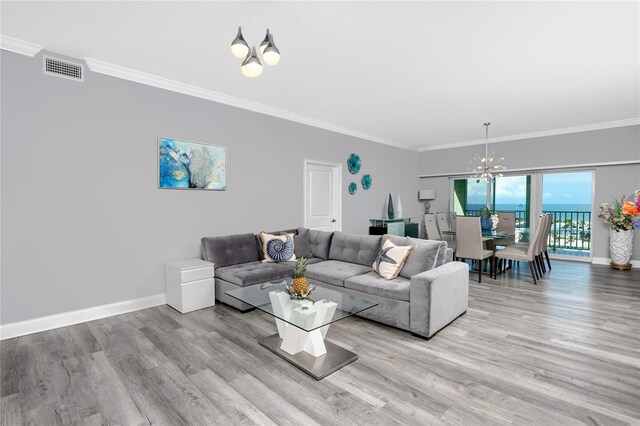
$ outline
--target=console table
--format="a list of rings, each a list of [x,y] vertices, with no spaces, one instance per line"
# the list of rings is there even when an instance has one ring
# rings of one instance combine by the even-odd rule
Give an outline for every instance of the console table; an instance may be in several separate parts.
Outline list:
[[[380,235],[385,234],[401,236],[407,236],[415,238],[419,238],[419,225],[420,217],[410,217],[408,218],[396,218],[392,219],[380,218],[369,219],[371,225],[369,228],[369,235]]]

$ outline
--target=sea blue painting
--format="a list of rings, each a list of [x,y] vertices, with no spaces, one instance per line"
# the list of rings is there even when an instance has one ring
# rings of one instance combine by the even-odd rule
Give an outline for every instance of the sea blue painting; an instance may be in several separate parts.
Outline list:
[[[371,188],[372,184],[372,179],[370,175],[368,174],[364,174],[361,180],[361,183],[364,190],[367,190]]]
[[[356,174],[360,171],[361,165],[361,161],[360,157],[356,154],[352,153],[348,159],[347,161],[348,169],[351,174]]]
[[[164,138],[160,138],[158,142],[159,178],[159,188],[220,190],[226,190],[226,148],[212,145],[177,140]]]
[[[355,194],[357,190],[357,186],[355,182],[351,182],[348,187],[348,192],[349,190],[350,195],[355,195]]]

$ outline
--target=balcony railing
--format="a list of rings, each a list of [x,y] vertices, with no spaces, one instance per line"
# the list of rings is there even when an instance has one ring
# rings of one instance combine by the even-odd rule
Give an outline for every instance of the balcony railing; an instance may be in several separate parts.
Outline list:
[[[550,249],[563,249],[585,251],[590,251],[591,227],[591,211],[543,211],[543,214],[549,214],[553,215],[552,225],[550,231],[548,244]],[[526,227],[526,211],[519,210],[515,211],[516,217],[516,227]],[[480,210],[465,210],[465,215],[476,216],[480,215]]]

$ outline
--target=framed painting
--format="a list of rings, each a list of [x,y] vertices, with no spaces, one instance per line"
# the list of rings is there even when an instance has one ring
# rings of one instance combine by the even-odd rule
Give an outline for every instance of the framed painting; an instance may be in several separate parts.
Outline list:
[[[167,138],[158,138],[158,161],[159,189],[193,189],[226,191],[226,148],[209,144],[200,143]]]

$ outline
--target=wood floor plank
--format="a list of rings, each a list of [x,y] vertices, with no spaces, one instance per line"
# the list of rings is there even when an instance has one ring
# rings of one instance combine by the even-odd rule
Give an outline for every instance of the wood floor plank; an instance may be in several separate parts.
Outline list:
[[[134,424],[253,425],[315,424],[332,425],[452,424],[459,425],[511,424],[524,425],[640,425],[640,271],[615,271],[605,266],[553,261],[553,269],[534,287],[527,269],[509,271],[496,279],[470,280],[470,304],[467,313],[428,341],[391,327],[354,317],[332,324],[327,338],[359,354],[359,360],[318,382],[258,344],[257,338],[275,333],[274,318],[257,310],[244,314],[224,304],[183,315],[166,305],[0,342],[0,425]]]
[[[303,411],[299,409],[251,375],[245,375],[231,382],[230,385],[239,393],[255,405],[266,415],[278,424],[287,426],[302,425],[315,426],[319,424],[310,417]]]

